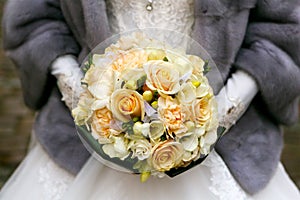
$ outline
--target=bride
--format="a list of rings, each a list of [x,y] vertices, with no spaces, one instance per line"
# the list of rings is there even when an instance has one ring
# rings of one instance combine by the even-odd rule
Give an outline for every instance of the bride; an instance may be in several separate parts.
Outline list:
[[[37,111],[37,115],[33,130],[33,144],[27,156],[0,192],[0,199],[162,199],[299,199],[300,193],[288,176],[279,160],[283,143],[281,125],[294,123],[297,119],[297,109],[300,86],[299,34],[300,24],[299,11],[300,1],[248,0],[184,0],[180,1],[170,0],[126,0],[122,1],[112,0],[79,0],[75,1],[63,0],[8,0],[3,17],[4,36],[4,48],[19,70],[25,102],[29,107]],[[70,107],[70,91],[78,89],[73,83],[80,73],[79,64],[92,49],[111,35],[150,27],[172,30],[190,36],[204,47],[216,63],[225,81],[214,85],[220,110],[228,127],[233,125],[220,140],[215,148],[203,163],[174,178],[151,178],[145,183],[141,184],[138,176],[117,171],[107,167],[90,157],[77,136],[68,106]],[[242,118],[237,122],[230,120],[235,114]]]

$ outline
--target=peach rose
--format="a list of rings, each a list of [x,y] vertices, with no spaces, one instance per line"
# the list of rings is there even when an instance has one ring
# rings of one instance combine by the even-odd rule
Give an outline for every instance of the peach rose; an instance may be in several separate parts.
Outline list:
[[[141,117],[142,120],[145,114],[143,98],[138,92],[132,90],[126,89],[119,89],[115,91],[114,91],[111,97],[111,110],[115,118],[123,122],[128,122],[133,117]]]
[[[156,170],[162,172],[167,171],[177,166],[181,163],[184,150],[183,149],[182,145],[178,142],[170,141],[171,140],[167,140],[154,146],[151,153],[152,156],[150,158],[152,167]]]

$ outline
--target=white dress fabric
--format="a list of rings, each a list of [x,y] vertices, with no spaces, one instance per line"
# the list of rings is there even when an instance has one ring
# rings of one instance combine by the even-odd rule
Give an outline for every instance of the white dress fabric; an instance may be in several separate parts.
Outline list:
[[[49,156],[44,151],[40,145],[36,144],[0,192],[0,199],[7,200],[108,200],[163,200],[167,199],[178,200],[196,200],[200,199],[213,200],[264,200],[268,199],[277,200],[293,200],[300,199],[300,195],[298,189],[290,179],[280,163],[278,168],[272,179],[266,188],[258,194],[251,196],[244,192],[233,178],[225,164],[217,153],[213,151],[202,164],[172,179],[167,177],[161,178],[152,177],[145,183],[139,182],[139,176],[116,171],[105,166],[93,158],[90,158],[77,176],[73,176],[55,164]]]
[[[289,177],[280,163],[276,172],[267,187],[259,193],[253,196],[248,195],[239,185],[232,176],[221,157],[213,150],[203,163],[184,173],[173,178],[166,177],[162,178],[150,177],[148,181],[144,183],[140,183],[139,176],[117,171],[105,166],[93,158],[90,158],[77,176],[75,177],[56,165],[39,144],[36,144],[30,151],[24,160],[0,192],[0,199],[9,200],[19,199],[26,200],[95,200],[148,200],[152,199],[161,200],[169,199],[176,200],[192,200],[203,199],[212,200],[216,199],[221,200],[266,199],[281,200],[300,199],[299,191]],[[193,0],[125,0],[121,1],[117,0],[111,0],[108,5],[109,18],[112,30],[116,33],[138,28],[153,27],[166,28],[170,30],[175,30],[187,34],[191,32],[193,21]],[[151,11],[145,9],[149,4],[153,5]]]

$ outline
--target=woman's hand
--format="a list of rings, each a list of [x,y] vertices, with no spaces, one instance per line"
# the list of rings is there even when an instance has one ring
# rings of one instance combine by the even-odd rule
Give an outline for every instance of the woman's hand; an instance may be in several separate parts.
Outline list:
[[[226,128],[227,132],[233,124],[234,125],[247,109],[252,100],[256,94],[258,90],[257,84],[253,78],[245,72],[241,70],[239,70],[232,74],[231,78],[229,78],[226,85],[224,86],[216,97],[218,104],[218,111],[219,115],[220,125]]]
[[[71,55],[65,55],[58,58],[52,63],[51,68],[51,74],[55,76],[57,79],[57,84],[59,88],[62,95],[62,99],[70,110],[72,110],[72,104],[77,102],[80,94],[82,92],[81,83],[81,79],[83,76],[83,74],[75,57]]]

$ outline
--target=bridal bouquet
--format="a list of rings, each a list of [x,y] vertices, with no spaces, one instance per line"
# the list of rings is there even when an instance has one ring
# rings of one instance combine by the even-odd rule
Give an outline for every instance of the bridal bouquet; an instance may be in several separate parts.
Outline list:
[[[218,131],[217,107],[213,92],[205,75],[205,71],[208,67],[208,63],[204,61],[199,57],[194,55],[188,55],[184,52],[170,47],[166,44],[150,38],[142,33],[134,33],[133,35],[122,37],[115,43],[108,46],[103,54],[91,53],[84,67],[85,75],[81,82],[84,91],[81,95],[77,104],[72,113],[81,136],[92,151],[96,153],[98,157],[106,163],[123,167],[134,173],[142,174],[142,181],[146,180],[150,175],[160,175],[165,173],[171,176],[178,174],[194,165],[206,156],[211,150],[219,136]]]

